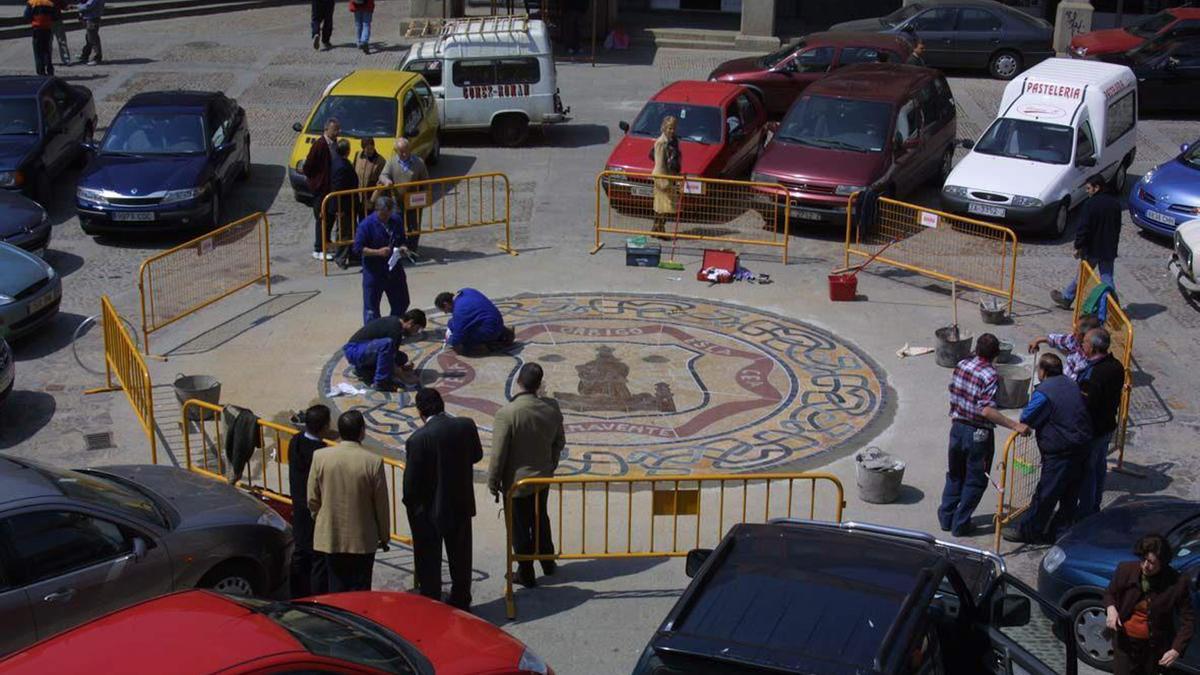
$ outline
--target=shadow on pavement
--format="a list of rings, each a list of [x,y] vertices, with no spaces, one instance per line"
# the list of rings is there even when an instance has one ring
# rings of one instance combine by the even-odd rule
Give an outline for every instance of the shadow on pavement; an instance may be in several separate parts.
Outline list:
[[[4,405],[9,411],[0,427],[0,449],[12,448],[31,438],[48,424],[53,416],[57,405],[54,396],[43,392],[15,389],[10,394]],[[17,385],[21,384],[18,378]]]
[[[41,359],[70,345],[74,332],[86,317],[81,315],[67,312],[60,312],[37,332],[18,341],[12,345],[15,360],[21,362]]]
[[[277,294],[215,327],[165,352],[164,356],[192,355],[206,353],[220,347],[249,330],[304,303],[318,295],[321,291],[313,290]]]
[[[1143,465],[1126,460],[1123,464],[1123,471],[1117,471],[1111,465],[1106,477],[1104,488],[1107,493],[1123,493],[1112,502],[1105,504],[1105,508],[1124,501],[1134,495],[1147,495],[1159,493],[1167,489],[1173,481],[1170,474],[1177,464],[1170,462]],[[1115,462],[1115,456],[1109,456]]]

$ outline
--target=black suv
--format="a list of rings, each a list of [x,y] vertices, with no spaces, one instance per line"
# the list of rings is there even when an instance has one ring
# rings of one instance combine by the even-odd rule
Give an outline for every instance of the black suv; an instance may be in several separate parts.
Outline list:
[[[645,649],[633,673],[640,675],[787,673],[854,675],[1066,673],[1077,673],[1075,644],[1055,637],[1070,633],[1067,616],[1024,584],[1006,574],[1003,559],[991,553],[936,540],[926,533],[862,524],[783,520],[765,524],[736,524],[714,550],[696,549],[687,554],[687,573],[694,578]]]

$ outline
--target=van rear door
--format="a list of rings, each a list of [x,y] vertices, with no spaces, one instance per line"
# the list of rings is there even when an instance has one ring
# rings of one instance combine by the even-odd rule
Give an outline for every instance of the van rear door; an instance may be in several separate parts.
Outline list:
[[[1084,107],[1076,132],[1073,162],[1064,179],[1071,198],[1071,205],[1075,206],[1081,203],[1086,197],[1085,185],[1087,178],[1102,169],[1098,164],[1102,153],[1096,142],[1096,137],[1085,108]],[[1095,163],[1089,166],[1085,164],[1089,159]]]

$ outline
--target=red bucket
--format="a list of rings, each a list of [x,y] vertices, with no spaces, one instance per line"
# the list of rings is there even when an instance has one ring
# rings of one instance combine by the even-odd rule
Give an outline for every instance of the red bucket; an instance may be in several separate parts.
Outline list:
[[[829,294],[831,301],[852,301],[856,300],[857,292],[857,277],[853,274],[828,274]]]

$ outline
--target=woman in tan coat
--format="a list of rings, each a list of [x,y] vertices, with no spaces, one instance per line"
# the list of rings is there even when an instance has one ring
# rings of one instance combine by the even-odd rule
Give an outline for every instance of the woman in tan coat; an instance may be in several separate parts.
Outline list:
[[[660,135],[655,141],[653,148],[654,176],[678,176],[681,171],[681,158],[677,132],[678,120],[673,116],[665,116],[661,122]],[[666,220],[676,217],[680,192],[678,181],[665,178],[653,178],[653,190],[654,232],[664,232]]]
[[[377,152],[374,139],[369,137],[364,137],[361,142],[362,148],[355,159],[354,166],[358,179],[358,184],[362,187],[375,186],[378,182],[386,163],[382,156]],[[360,219],[368,214],[373,203],[371,198],[375,194],[364,192],[360,194],[361,204],[357,214]]]

